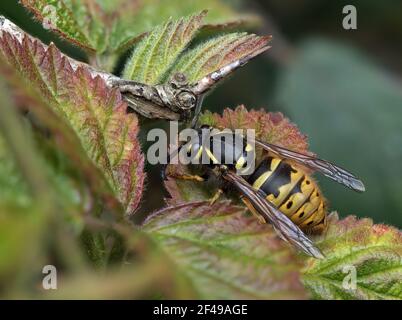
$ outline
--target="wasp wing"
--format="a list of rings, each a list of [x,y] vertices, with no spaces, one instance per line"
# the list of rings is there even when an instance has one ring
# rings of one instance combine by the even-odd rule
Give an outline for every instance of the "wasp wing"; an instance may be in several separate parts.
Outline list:
[[[313,156],[306,155],[298,152],[292,151],[282,147],[268,143],[262,142],[258,140],[254,140],[255,144],[267,150],[280,156],[294,161],[304,166],[316,171],[320,172],[327,177],[353,190],[360,192],[365,192],[365,187],[363,182],[351,173],[344,169],[328,161],[317,158]]]
[[[253,206],[264,218],[267,222],[271,223],[278,234],[282,239],[288,242],[307,254],[318,259],[324,258],[323,254],[303,232],[298,226],[294,223],[263,196],[241,177],[230,171],[226,171],[222,176],[225,180],[232,184],[238,191],[250,201]]]

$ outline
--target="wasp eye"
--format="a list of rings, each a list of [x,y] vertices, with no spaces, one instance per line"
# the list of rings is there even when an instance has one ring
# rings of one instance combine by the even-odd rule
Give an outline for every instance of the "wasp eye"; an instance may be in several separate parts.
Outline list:
[[[184,92],[179,93],[177,97],[179,104],[183,109],[189,109],[194,107],[196,102],[196,97],[191,93],[186,91],[182,91]]]

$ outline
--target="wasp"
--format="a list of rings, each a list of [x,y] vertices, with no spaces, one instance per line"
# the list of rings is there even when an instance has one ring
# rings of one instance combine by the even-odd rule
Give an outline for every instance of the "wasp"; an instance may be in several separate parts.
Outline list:
[[[212,127],[205,125],[197,129],[197,138],[179,146],[175,152],[180,152],[184,147],[187,155],[192,155],[192,160],[198,160],[203,156],[210,160],[206,163],[203,162],[202,166],[208,168],[208,174],[212,172],[222,182],[239,192],[242,200],[251,212],[258,218],[261,223],[270,223],[281,238],[307,254],[316,258],[324,258],[323,254],[306,234],[319,234],[325,231],[327,227],[327,202],[318,186],[310,176],[309,171],[317,171],[331,179],[357,192],[364,192],[365,188],[363,183],[351,173],[330,162],[315,157],[290,150],[283,147],[254,139],[252,145],[246,141],[243,135],[233,133],[233,139],[222,139],[222,134],[214,132]],[[247,158],[256,161],[255,169],[250,173],[246,175],[238,173],[247,165]],[[268,155],[257,161],[255,147],[263,148]],[[194,175],[176,175],[176,177],[204,181],[205,177]],[[221,187],[211,200],[211,203],[215,202],[224,191]],[[166,165],[162,171],[162,176],[166,178]],[[228,153],[233,160],[226,158]],[[210,146],[221,146],[218,149]],[[240,145],[237,141],[243,141]]]

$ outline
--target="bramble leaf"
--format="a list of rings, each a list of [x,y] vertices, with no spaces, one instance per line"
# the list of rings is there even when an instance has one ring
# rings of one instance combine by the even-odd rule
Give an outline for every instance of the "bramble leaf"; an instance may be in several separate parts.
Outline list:
[[[235,33],[214,37],[209,41],[202,43],[191,49],[184,51],[186,47],[194,37],[197,31],[199,31],[206,12],[204,10],[200,14],[175,21],[170,20],[162,26],[156,28],[148,34],[136,45],[132,55],[123,73],[124,78],[150,84],[157,84],[166,81],[168,77],[176,72],[181,72],[185,74],[190,81],[194,83],[206,75],[220,68],[246,56],[266,46],[271,37],[261,37],[253,34],[239,33]]]
[[[37,278],[37,271],[41,269],[44,264],[43,257],[48,253],[47,249],[39,250],[45,235],[48,239],[49,222],[57,215],[71,221],[83,211],[85,204],[85,196],[80,193],[73,180],[65,174],[63,168],[56,168],[50,164],[51,160],[42,156],[37,153],[33,132],[28,123],[21,121],[11,97],[8,93],[3,78],[0,78],[0,218],[0,282],[2,283],[1,294],[7,294],[9,288],[22,273],[27,277],[33,274]],[[65,214],[66,207],[70,209],[70,214]]]
[[[13,203],[23,208],[25,206],[29,207],[32,203],[32,199],[29,195],[27,186],[22,180],[16,169],[14,164],[10,156],[7,156],[7,151],[4,145],[3,139],[4,138],[0,137],[0,183],[1,187],[0,192],[0,198],[1,202],[6,203]]]
[[[200,298],[209,299],[300,299],[306,296],[299,280],[299,265],[292,250],[278,238],[270,225],[260,225],[254,217],[246,215],[243,207],[235,206],[226,201],[210,206],[208,202],[194,202],[167,208],[153,214],[145,222],[144,229],[160,245],[179,268],[185,277],[191,281]]]
[[[326,234],[317,239],[317,243],[326,255],[325,260],[308,259],[302,278],[305,285],[316,299],[402,299],[402,233],[394,227],[373,223],[371,219],[358,219],[352,215],[340,221],[337,214],[331,214],[329,218],[329,228]]]
[[[254,15],[237,14],[228,6],[217,0],[203,0],[187,2],[177,1],[144,0],[140,1],[132,0],[111,1],[99,0],[81,0],[77,1],[59,0],[21,0],[22,4],[34,13],[35,17],[42,22],[43,26],[57,33],[62,37],[90,52],[111,54],[127,49],[145,33],[171,17],[176,19],[209,8],[212,12],[205,25],[210,28],[215,27],[236,25],[248,23],[253,25],[258,21]]]
[[[177,20],[185,16],[193,15],[206,9],[209,11],[202,28],[214,29],[218,29],[241,25],[252,26],[258,24],[258,19],[255,15],[249,14],[240,14],[235,12],[230,6],[219,0],[195,0],[191,1],[173,0],[166,1],[162,0],[144,0],[140,1],[132,0],[127,0],[114,4],[114,11],[115,19],[112,27],[110,37],[110,48],[115,48],[119,51],[128,48],[141,37],[145,33],[150,31],[157,26],[162,24],[169,19]],[[109,6],[109,13],[111,11]]]
[[[34,13],[35,17],[41,21],[44,27],[55,32],[64,38],[81,47],[86,50],[91,51],[103,52],[106,47],[105,27],[106,19],[99,5],[94,1],[87,0],[77,1],[53,0],[20,0],[23,5]]]
[[[0,201],[0,280],[3,286],[2,291],[10,284],[9,279],[14,277],[24,266],[28,265],[32,268],[33,264],[32,253],[39,253],[38,250],[40,238],[45,226],[44,220],[40,213],[40,208],[32,203],[28,206],[22,206],[18,203],[7,201]],[[38,255],[35,256],[36,262],[38,262]]]
[[[137,44],[130,59],[124,71],[123,78],[154,85],[160,83],[163,77],[167,71],[172,65],[180,54],[186,47],[193,38],[201,26],[203,19],[206,14],[205,10],[199,14],[175,21],[170,20],[163,25],[155,28]]]
[[[13,75],[9,73],[5,75],[14,79],[14,83],[18,77],[25,85],[20,86],[19,93],[28,98],[28,105],[31,109],[45,125],[49,125],[55,136],[62,141],[60,146],[83,171],[90,172],[86,177],[92,180],[92,186],[98,187],[102,184],[101,171],[107,182],[107,188],[111,188],[119,201],[124,207],[127,214],[132,214],[138,206],[142,193],[144,178],[143,166],[144,160],[137,137],[138,131],[138,120],[134,114],[126,114],[126,104],[117,90],[110,89],[100,77],[92,78],[89,71],[82,65],[74,71],[65,56],[64,57],[53,44],[46,48],[39,41],[24,37],[22,42],[5,32],[0,39],[0,59],[5,63],[9,63],[13,68]],[[43,103],[34,103],[38,94]],[[113,198],[108,196],[109,201],[114,202]]]
[[[195,82],[210,73],[222,67],[246,56],[266,46],[272,36],[258,36],[254,34],[240,33],[231,33],[219,36],[216,36],[205,42],[200,44],[184,53],[175,64],[172,73],[177,72],[181,72],[185,74],[191,82]]]
[[[296,126],[280,112],[268,112],[262,109],[258,110],[248,110],[244,105],[240,105],[233,110],[228,108],[224,110],[222,115],[208,111],[202,114],[200,118],[200,123],[219,128],[240,129],[255,129],[255,138],[265,142],[272,143],[296,151],[304,153],[308,153],[308,144],[306,135],[302,134]]]

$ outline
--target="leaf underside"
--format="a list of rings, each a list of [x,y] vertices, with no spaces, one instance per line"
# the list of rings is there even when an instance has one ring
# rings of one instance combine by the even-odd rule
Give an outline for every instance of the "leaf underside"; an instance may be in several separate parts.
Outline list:
[[[191,83],[195,83],[196,82],[205,76],[217,70],[222,67],[247,56],[252,53],[257,51],[267,45],[271,38],[270,36],[258,36],[254,34],[240,33],[232,33],[224,35],[216,36],[203,43],[197,45],[186,52],[178,59],[173,68],[172,73],[177,72],[182,72],[187,76]]]
[[[138,120],[134,114],[126,115],[127,106],[118,91],[109,89],[100,77],[93,78],[83,66],[74,71],[65,56],[64,57],[53,44],[46,48],[38,41],[25,36],[21,44],[16,38],[4,32],[0,40],[0,57],[13,67],[18,76],[25,81],[25,90],[29,97],[39,95],[43,103],[37,108],[42,108],[47,105],[51,111],[60,118],[60,126],[67,125],[55,135],[67,136],[68,126],[73,130],[80,146],[91,163],[101,172],[106,179],[108,184],[124,207],[127,214],[132,214],[138,206],[143,188],[144,176],[143,170],[144,160],[137,137],[138,131]],[[69,147],[70,155],[83,169],[89,164],[81,163],[80,151]],[[46,122],[48,118],[42,116],[41,120]],[[33,112],[41,113],[41,111],[33,108]],[[57,125],[53,124],[52,128],[57,129]],[[35,93],[29,92],[31,87]]]
[[[269,36],[263,37],[245,33],[232,33],[213,37],[207,41],[185,50],[200,29],[206,12],[201,12],[200,14],[183,19],[174,21],[170,20],[162,26],[156,28],[148,34],[136,45],[123,73],[124,78],[153,85],[165,82],[171,76],[177,72],[184,73],[191,83],[195,83],[202,78],[220,68],[238,60],[244,58],[266,46],[271,39]]]
[[[150,216],[145,223],[144,230],[149,233],[181,270],[185,277],[191,281],[200,298],[213,299],[301,299],[306,297],[303,289],[300,283],[298,270],[300,266],[294,257],[294,252],[277,237],[270,225],[259,225],[254,218],[246,214],[243,207],[231,205],[227,200],[210,206],[208,202],[193,202],[174,207],[169,207]]]
[[[214,28],[229,27],[244,24],[255,25],[259,21],[254,15],[238,14],[228,6],[217,0],[187,1],[133,0],[111,1],[97,0],[82,0],[78,1],[58,0],[21,0],[22,4],[33,13],[38,20],[46,27],[72,43],[90,52],[94,52],[98,54],[120,52],[127,49],[145,33],[172,17],[175,19],[195,13],[208,8],[211,12],[203,27]]]
[[[193,38],[201,26],[206,12],[201,12],[200,14],[174,21],[170,20],[164,25],[154,28],[148,35],[144,37],[136,47],[125,69],[123,76],[125,79],[129,79],[140,82],[154,85],[160,83],[163,77],[175,61],[180,54],[186,47]]]
[[[402,233],[397,229],[389,226],[373,223],[371,219],[358,219],[352,215],[340,221],[336,214],[331,214],[329,221],[329,228],[326,235],[317,240],[320,247],[326,255],[326,259],[322,260],[308,259],[302,279],[305,285],[316,299],[402,299]]]

